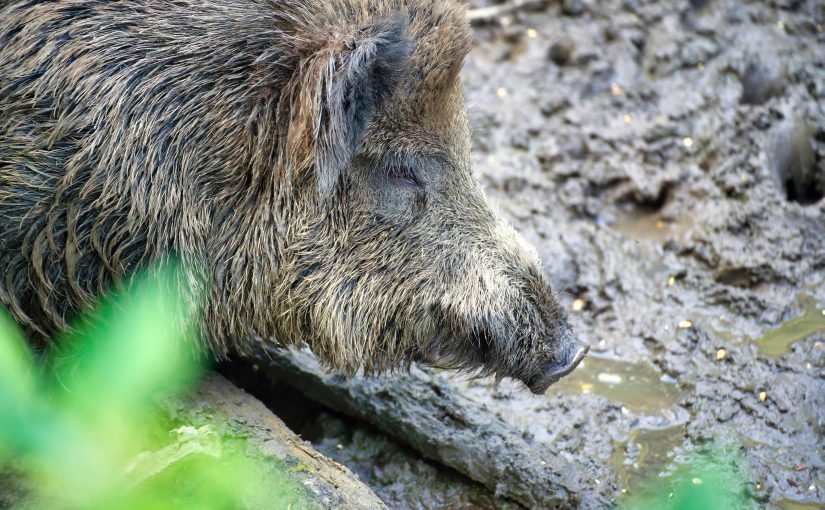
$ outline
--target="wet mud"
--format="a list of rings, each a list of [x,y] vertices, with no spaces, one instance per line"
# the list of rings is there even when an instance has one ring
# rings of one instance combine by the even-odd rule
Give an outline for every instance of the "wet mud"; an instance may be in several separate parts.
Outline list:
[[[691,451],[720,439],[735,449],[742,463],[742,487],[755,508],[813,508],[825,504],[825,205],[825,3],[813,1],[706,1],[698,2],[632,1],[580,2],[580,13],[565,13],[564,2],[549,2],[476,26],[477,44],[464,73],[474,125],[480,178],[514,224],[537,246],[552,280],[563,292],[578,331],[594,348],[584,367],[537,400],[516,390],[469,387],[474,397],[498,408],[540,439],[564,448],[581,468],[582,485],[616,502],[673,472]]]
[[[463,73],[473,125],[478,176],[506,216],[538,250],[580,336],[593,347],[583,367],[538,398],[514,384],[450,376],[456,388],[520,428],[535,441],[537,459],[544,451],[561,452],[575,468],[582,490],[596,496],[581,501],[608,501],[618,506],[631,495],[667,482],[694,453],[721,443],[740,461],[730,490],[746,495],[744,508],[807,509],[825,506],[825,107],[825,3],[814,0],[603,0],[529,2],[506,14],[474,20],[476,44]],[[317,448],[359,473],[392,508],[514,508],[470,481],[419,457],[366,425],[321,409],[296,425]],[[472,0],[471,9],[500,5]]]

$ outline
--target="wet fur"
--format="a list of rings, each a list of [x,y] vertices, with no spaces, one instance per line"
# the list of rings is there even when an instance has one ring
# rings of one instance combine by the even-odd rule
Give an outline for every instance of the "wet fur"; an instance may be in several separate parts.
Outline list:
[[[218,358],[232,351],[245,352],[260,338],[285,344],[306,343],[329,364],[343,370],[383,370],[416,360],[528,379],[561,350],[569,331],[565,317],[543,277],[535,254],[490,206],[471,174],[469,131],[458,72],[472,40],[459,2],[435,0],[259,0],[91,1],[65,0],[54,2],[0,2],[0,297],[37,343],[68,327],[70,320],[133,270],[176,254],[188,268],[180,287],[203,292],[209,297],[199,319],[207,345]],[[436,180],[412,194],[371,184],[387,165],[415,165]]]

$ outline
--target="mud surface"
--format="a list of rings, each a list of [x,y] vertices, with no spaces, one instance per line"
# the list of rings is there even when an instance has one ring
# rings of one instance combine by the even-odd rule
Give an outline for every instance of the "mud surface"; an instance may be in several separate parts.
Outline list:
[[[599,500],[621,503],[628,495],[665,483],[699,450],[720,450],[737,463],[730,490],[749,496],[745,506],[805,510],[825,503],[825,185],[825,2],[815,0],[568,1],[534,2],[507,15],[475,22],[477,44],[465,67],[464,77],[474,128],[479,177],[510,220],[537,247],[581,337],[594,347],[582,368],[538,399],[513,384],[454,380],[463,393],[494,410],[534,439],[538,459],[546,448],[568,456],[582,485]],[[506,505],[473,483],[422,459],[365,425],[320,410],[299,426],[315,446],[361,475],[392,508],[483,508]],[[494,4],[472,1],[474,9]]]
[[[467,96],[474,122],[480,176],[515,226],[536,245],[556,285],[564,289],[578,331],[594,348],[584,368],[538,401],[520,391],[472,385],[466,390],[522,424],[525,430],[570,452],[593,490],[621,501],[623,491],[638,491],[675,469],[693,450],[721,442],[738,451],[746,489],[758,504],[791,509],[794,503],[825,504],[825,200],[825,1],[561,2],[476,27],[478,44],[465,69]]]

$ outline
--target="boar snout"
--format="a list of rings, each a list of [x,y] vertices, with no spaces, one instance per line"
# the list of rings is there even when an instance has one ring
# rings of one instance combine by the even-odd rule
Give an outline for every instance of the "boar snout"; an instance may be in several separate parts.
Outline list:
[[[565,310],[545,276],[535,249],[507,223],[480,192],[462,193],[465,198],[474,197],[463,210],[463,217],[479,217],[482,210],[484,221],[473,221],[474,228],[463,227],[455,237],[461,239],[462,243],[444,244],[445,248],[431,257],[442,262],[431,275],[431,283],[435,289],[443,290],[431,322],[442,332],[429,346],[430,355],[425,357],[436,365],[475,371],[480,375],[495,374],[497,378],[508,377],[518,380],[535,394],[542,394],[551,385],[574,370],[590,349],[574,335]],[[465,184],[465,189],[473,190],[473,186]]]
[[[571,373],[583,360],[591,347],[587,345],[567,334],[565,338],[560,342],[564,346],[555,357],[544,365],[541,369],[539,373],[528,379],[523,381],[533,394],[539,395],[545,393],[550,386],[558,381],[563,377]]]

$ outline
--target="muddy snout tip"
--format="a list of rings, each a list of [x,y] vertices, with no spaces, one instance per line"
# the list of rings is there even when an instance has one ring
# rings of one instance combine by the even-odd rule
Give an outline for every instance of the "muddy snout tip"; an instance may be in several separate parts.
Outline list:
[[[589,352],[590,345],[580,344],[570,350],[570,354],[561,362],[555,361],[548,364],[544,369],[540,375],[527,385],[533,394],[539,395],[544,394],[550,386],[572,372],[583,360]]]

